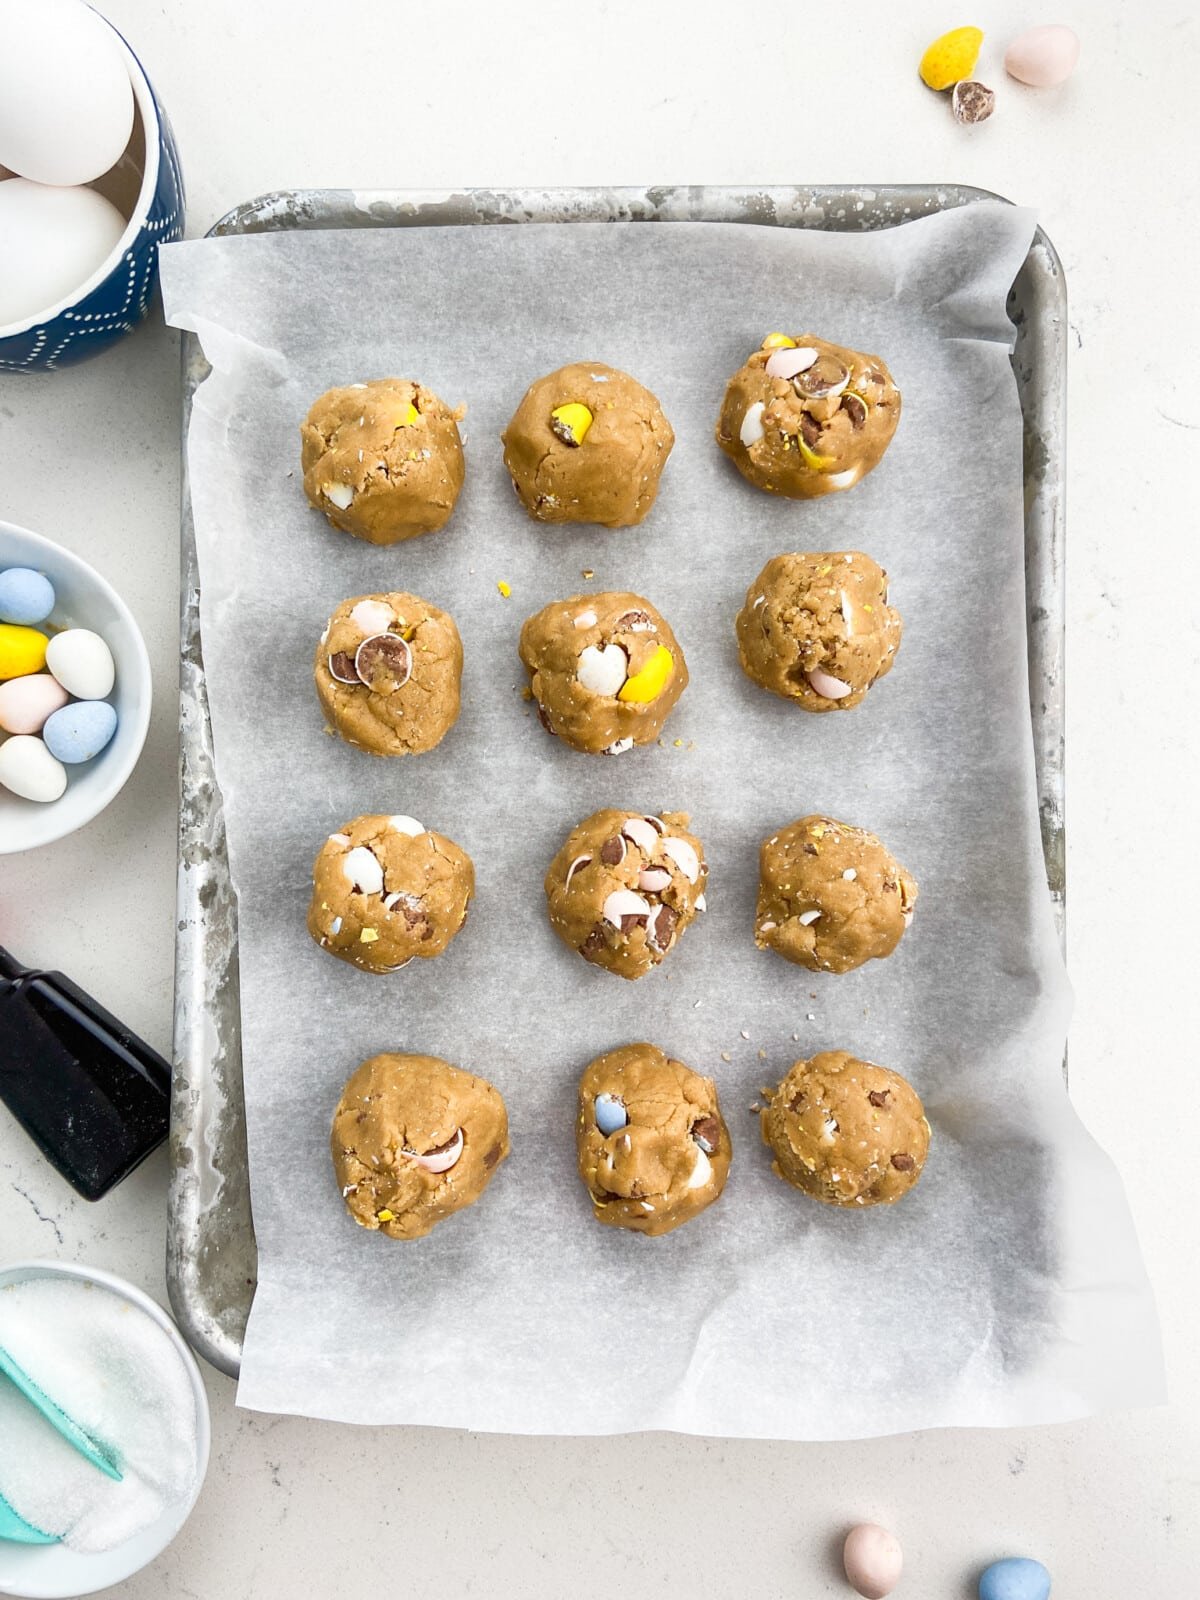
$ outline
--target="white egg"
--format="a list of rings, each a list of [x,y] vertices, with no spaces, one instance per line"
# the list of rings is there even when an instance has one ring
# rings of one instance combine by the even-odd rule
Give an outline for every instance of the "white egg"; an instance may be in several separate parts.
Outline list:
[[[115,32],[81,0],[0,0],[0,165],[37,182],[61,186],[84,185],[110,169],[121,158],[133,127],[134,101],[126,60]]]
[[[47,187],[19,177],[0,181],[0,326],[22,322],[54,306],[80,288],[113,251],[125,229],[125,221],[112,203],[91,189]]]
[[[65,791],[67,780],[65,768],[49,751],[41,739],[30,735],[19,735],[8,739],[0,747],[0,786],[23,798],[42,803],[56,801]]]
[[[111,692],[115,676],[113,657],[105,641],[91,630],[77,628],[66,630],[52,637],[46,651],[46,666],[64,689],[81,700],[100,700]]]

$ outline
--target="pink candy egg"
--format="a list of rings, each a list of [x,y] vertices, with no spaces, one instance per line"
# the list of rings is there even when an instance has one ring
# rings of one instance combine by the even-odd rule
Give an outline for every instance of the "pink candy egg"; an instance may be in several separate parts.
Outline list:
[[[53,676],[47,673],[39,673],[12,679],[0,684],[0,728],[9,734],[26,735],[39,733],[50,715],[67,704],[69,697],[67,693]]]
[[[843,1549],[843,1563],[848,1582],[864,1600],[885,1600],[899,1581],[904,1563],[900,1543],[890,1531],[876,1524],[862,1524],[853,1528],[846,1537]]]
[[[1035,26],[1020,35],[1010,44],[1004,58],[1005,67],[1010,76],[1030,86],[1041,88],[1055,87],[1066,81],[1074,71],[1080,55],[1080,40],[1073,30],[1062,24]]]

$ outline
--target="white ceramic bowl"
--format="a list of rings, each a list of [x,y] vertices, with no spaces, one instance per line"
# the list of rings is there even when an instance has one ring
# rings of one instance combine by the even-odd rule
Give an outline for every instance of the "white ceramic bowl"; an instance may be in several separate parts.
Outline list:
[[[67,791],[56,802],[40,803],[21,799],[0,787],[0,855],[20,852],[57,840],[81,828],[99,814],[122,788],[137,762],[145,740],[151,708],[151,673],[145,645],[135,620],[122,599],[102,577],[77,555],[31,532],[0,520],[0,570],[23,565],[44,572],[56,589],[56,606],[50,622],[89,628],[105,639],[115,659],[116,679],[111,700],[118,714],[118,729],[108,746],[90,762],[68,768]]]
[[[163,1551],[183,1526],[200,1492],[209,1459],[210,1423],[206,1394],[197,1363],[171,1318],[143,1290],[105,1271],[75,1264],[33,1260],[0,1267],[0,1286],[34,1278],[62,1277],[79,1279],[109,1291],[131,1303],[168,1334],[189,1375],[195,1406],[196,1436],[196,1470],[194,1491],[187,1501],[167,1508],[157,1521],[111,1551],[87,1555],[60,1545],[31,1546],[0,1540],[0,1595],[21,1597],[25,1600],[68,1600],[119,1584],[147,1565]]]

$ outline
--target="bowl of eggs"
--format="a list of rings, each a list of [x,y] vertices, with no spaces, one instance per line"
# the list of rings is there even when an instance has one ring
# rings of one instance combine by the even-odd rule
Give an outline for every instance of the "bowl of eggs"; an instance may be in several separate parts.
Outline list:
[[[88,359],[131,331],[144,314],[157,277],[159,243],[182,237],[184,193],[171,127],[139,62],[115,28],[81,0],[0,0],[0,281],[0,371],[47,371]]]
[[[130,610],[109,584],[81,558],[34,533],[0,520],[0,855],[24,851],[66,836],[95,818],[120,791],[137,762],[146,737],[151,705],[151,673],[144,641]]]

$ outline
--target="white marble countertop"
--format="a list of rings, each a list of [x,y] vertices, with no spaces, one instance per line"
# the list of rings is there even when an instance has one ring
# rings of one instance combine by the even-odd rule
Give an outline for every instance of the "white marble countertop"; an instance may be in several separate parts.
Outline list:
[[[132,1600],[287,1593],[303,1600],[370,1584],[414,1595],[664,1595],[685,1587],[718,1596],[846,1595],[833,1554],[847,1524],[867,1517],[888,1523],[905,1542],[909,1575],[900,1592],[967,1599],[981,1564],[1007,1552],[1039,1555],[1065,1598],[1195,1593],[1200,1541],[1200,1380],[1195,1354],[1199,1238],[1188,1163],[1196,947],[1188,850],[1198,765],[1188,684],[1200,647],[1191,597],[1200,581],[1192,505],[1200,458],[1198,304],[1180,285],[1197,240],[1200,26],[1186,0],[1096,0],[1065,15],[1083,36],[1083,64],[1067,89],[1038,96],[1003,79],[1002,44],[1037,15],[1015,0],[997,0],[965,19],[925,0],[763,8],[605,0],[558,6],[459,0],[417,9],[365,0],[321,8],[302,0],[109,0],[102,4],[144,62],[175,124],[188,186],[190,236],[245,198],[274,187],[942,181],[979,185],[1036,207],[1065,264],[1070,296],[1068,767],[1072,1092],[1081,1114],[1123,1172],[1160,1304],[1172,1391],[1169,1408],[1029,1431],[937,1433],[831,1446],[723,1442],[659,1435],[576,1441],[356,1429],[237,1412],[230,1382],[209,1373],[215,1445],[207,1485],[188,1527],[160,1561],[120,1590]],[[174,910],[179,366],[177,337],[154,319],[113,353],[58,375],[0,377],[0,514],[81,551],[119,587],[143,625],[156,676],[155,715],[142,763],[118,801],[82,835],[25,856],[0,858],[0,941],[28,962],[62,968],[164,1052],[169,1051]],[[161,1153],[98,1206],[77,1200],[0,1112],[0,1260],[37,1253],[110,1267],[164,1299],[165,1157]],[[914,79],[920,50],[947,25],[968,19],[989,30],[979,74],[1001,93],[993,120],[966,131]]]

